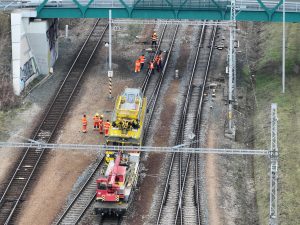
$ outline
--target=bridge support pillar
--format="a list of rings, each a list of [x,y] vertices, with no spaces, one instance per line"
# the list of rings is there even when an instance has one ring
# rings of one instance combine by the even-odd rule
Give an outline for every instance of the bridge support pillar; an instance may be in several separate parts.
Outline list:
[[[12,63],[13,83],[14,93],[19,96],[26,86],[34,79],[40,75],[48,75],[58,56],[57,29],[57,19],[47,19],[49,20],[33,19],[37,16],[35,10],[23,9],[16,9],[11,14],[11,29],[12,51]]]

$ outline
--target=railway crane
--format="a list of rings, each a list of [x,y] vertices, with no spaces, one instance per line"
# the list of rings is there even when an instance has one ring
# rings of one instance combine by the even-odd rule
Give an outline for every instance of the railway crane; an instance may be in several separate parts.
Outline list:
[[[125,213],[132,199],[135,187],[137,182],[140,157],[140,152],[118,152],[114,154],[115,156],[115,160],[110,160],[109,164],[107,164],[101,175],[97,181],[96,199],[95,210],[96,214],[113,214],[118,216]]]

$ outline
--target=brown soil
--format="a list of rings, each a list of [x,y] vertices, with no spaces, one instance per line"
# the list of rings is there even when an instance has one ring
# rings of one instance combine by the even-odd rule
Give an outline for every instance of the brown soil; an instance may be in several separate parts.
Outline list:
[[[10,12],[1,11],[0,14],[0,22],[1,20],[0,29],[0,84],[0,110],[7,110],[12,108],[18,106],[20,102],[18,97],[14,95],[12,87],[11,70],[11,54],[12,50],[11,47],[10,16]],[[0,127],[0,136],[2,129]],[[0,120],[1,122],[1,115]]]
[[[143,161],[146,173],[146,176],[143,178],[133,205],[133,213],[131,213],[123,220],[123,224],[152,224],[151,217],[153,204],[155,204],[154,199],[155,192],[161,190],[157,190],[158,184],[162,182],[161,177],[159,177],[163,163],[165,162],[165,154],[149,154],[145,163]],[[172,130],[174,132],[173,124],[173,119],[176,111],[176,107],[178,107],[178,99],[180,84],[181,80],[172,80],[164,93],[162,93],[163,99],[158,101],[158,105],[161,109],[160,113],[153,116],[154,127],[152,131],[153,139],[151,143],[152,146],[168,146],[169,144]],[[179,49],[179,53],[174,53],[173,55],[175,67],[169,68],[166,72],[165,77],[174,76],[173,71],[174,68],[179,69],[182,75],[186,68],[186,60],[176,60],[176,54],[183,59],[188,59],[190,52],[190,46],[188,42],[191,36],[183,37],[184,43],[180,43],[177,39],[176,44]],[[182,29],[188,34],[192,34],[192,27]]]
[[[0,140],[10,142],[23,142],[27,141],[26,138],[29,138],[34,126],[36,125],[35,119],[39,114],[42,108],[37,104],[34,103],[28,107],[25,103],[18,109],[14,109],[4,115],[4,123],[0,125],[2,125],[3,133],[0,132]],[[10,172],[14,169],[16,160],[20,157],[21,149],[9,148],[0,148],[0,190],[4,190],[6,188],[8,180],[7,177]],[[0,117],[2,115],[0,111]]]
[[[52,151],[48,157],[48,161],[43,170],[42,176],[39,179],[37,184],[24,204],[23,209],[17,224],[24,225],[26,224],[31,225],[50,224],[60,208],[64,204],[65,200],[64,196],[67,196],[78,177],[82,172],[92,161],[93,157],[87,153],[77,152]]]
[[[50,224],[61,209],[77,178],[88,165],[94,161],[96,155],[83,152],[63,151],[58,150],[50,152],[47,164],[42,169],[31,194],[27,198],[17,224]],[[97,112],[105,115],[105,119],[110,118],[114,105],[114,99],[108,99],[108,81],[106,69],[106,50],[102,45],[84,79],[80,90],[67,115],[57,140],[58,143],[68,143],[97,144],[103,142],[103,137],[96,132],[92,130],[92,115]],[[113,64],[114,73],[112,93],[114,97],[122,91],[125,86],[137,87],[144,75],[145,70],[139,74],[133,74],[133,62],[146,46],[134,40],[136,35],[148,36],[151,26],[145,26],[139,30],[133,26],[127,26],[127,30],[120,32],[113,37]],[[218,164],[222,159],[214,155],[208,155],[206,159],[207,171],[206,170],[207,181],[208,201],[210,224],[238,224],[229,219],[222,221],[232,215],[237,215],[229,212],[237,212],[239,207],[239,201],[233,201],[228,204],[221,204],[218,189],[224,181],[220,178],[224,175]],[[132,212],[124,221],[127,224],[143,224],[149,214],[153,196],[153,191],[159,180],[158,174],[165,154],[150,154],[144,165],[147,171],[147,175],[140,185],[140,190],[136,194]],[[171,130],[171,124],[176,105],[176,97],[178,93],[178,81],[173,81],[164,96],[162,111],[157,119],[161,129],[154,132],[153,146],[167,146]],[[218,147],[223,144],[233,144],[223,138],[223,129],[224,117],[226,110],[221,98],[221,90],[217,90],[218,102],[209,119],[215,122],[210,127],[208,134],[208,147]],[[85,112],[88,117],[88,134],[81,133],[81,117]],[[80,22],[80,26],[78,26],[71,37],[71,43],[79,37],[80,29],[88,29],[87,24]],[[218,74],[225,69],[222,63],[215,63],[219,66],[211,73]],[[231,186],[227,192],[227,198],[233,198],[236,191]],[[40,93],[37,97],[47,98],[43,92],[48,89],[43,86],[39,89]],[[1,169],[11,158],[0,157]],[[48,88],[52,82],[56,82],[56,75],[47,82]],[[220,205],[230,206],[226,209],[220,209]],[[69,68],[65,68],[61,65],[60,70],[64,72]],[[68,41],[62,49],[68,48]],[[218,143],[214,142],[217,138],[221,139]],[[31,122],[24,123],[29,126]],[[184,71],[185,66],[179,71]],[[34,117],[30,114],[27,118]],[[177,60],[181,63],[185,60]]]
[[[159,172],[165,157],[165,154],[150,154],[147,160],[144,164],[147,174],[142,181],[135,199],[134,206],[134,212],[127,218],[123,221],[126,224],[137,224],[141,225],[145,223],[145,219],[150,213],[150,208],[153,201],[153,191],[158,183],[160,178],[159,177]],[[164,97],[163,103],[164,107],[162,111],[159,118],[152,118],[158,120],[159,128],[157,131],[159,135],[154,135],[154,140],[152,146],[167,146],[169,139],[171,130],[172,120],[169,118],[173,118],[175,112],[176,106],[176,96],[178,92],[179,83],[176,80],[171,83]]]
[[[65,201],[66,197],[71,190],[74,183],[85,168],[96,158],[90,154],[82,152],[62,151],[56,150],[50,152],[47,156],[46,162],[42,166],[39,172],[39,176],[32,192],[27,196],[25,201],[22,206],[23,209],[20,214],[17,220],[17,224],[51,224],[52,221]],[[44,109],[55,92],[55,87],[58,87],[61,81],[64,77],[77,51],[81,46],[94,20],[82,20],[77,23],[78,27],[70,30],[69,40],[67,40],[62,37],[60,39],[60,52],[58,61],[54,68],[54,75],[45,80],[30,92],[26,99],[26,101],[34,102],[33,106],[37,104],[39,108],[36,113],[30,115],[31,120]],[[65,139],[60,143],[75,143],[70,139]],[[30,126],[30,119],[23,124]],[[69,133],[74,134],[74,128],[71,128]],[[30,107],[30,110],[35,107]],[[80,26],[82,29],[78,30]]]
[[[207,195],[208,202],[209,218],[209,224],[219,225],[220,223],[218,200],[217,194],[219,186],[218,183],[218,172],[216,167],[217,155],[213,154],[208,154],[206,157],[206,167]],[[209,131],[207,137],[208,141],[207,146],[209,148],[213,148],[217,146],[217,143],[215,143],[215,139],[216,137],[212,125],[210,128],[209,126]]]
[[[107,71],[106,68],[106,50],[104,46],[100,46],[85,76],[82,81],[80,90],[74,98],[75,99],[69,109],[64,121],[58,134],[57,143],[99,144],[104,142],[103,136],[99,135],[98,131],[93,131],[93,123],[92,118],[95,113],[104,114],[104,119],[110,119],[114,107],[115,97],[123,91],[125,86],[132,87],[138,86],[136,83],[142,80],[144,71],[140,74],[134,75],[137,79],[132,79],[133,62],[140,52],[144,47],[144,45],[135,43],[128,45],[126,39],[134,35],[130,29],[123,32],[118,32],[118,42],[113,44],[113,68],[114,72],[112,93],[113,99],[109,99]],[[75,182],[84,169],[96,159],[96,154],[80,152],[61,151],[57,150],[50,154],[51,158],[43,169],[34,189],[23,208],[18,224],[49,224],[53,221],[64,205],[68,195],[70,193]],[[88,131],[85,135],[81,131],[81,116],[86,113],[88,120]],[[46,213],[36,214],[37,207]],[[49,188],[45,189],[45,184],[51,184]],[[43,204],[45,199],[47,199],[47,204]],[[126,41],[126,45],[122,45],[124,41]],[[106,36],[104,40],[109,39]]]

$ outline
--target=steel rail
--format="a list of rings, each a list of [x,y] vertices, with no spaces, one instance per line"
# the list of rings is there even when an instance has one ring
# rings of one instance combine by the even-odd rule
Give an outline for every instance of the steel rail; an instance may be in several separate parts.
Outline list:
[[[102,225],[120,225],[122,221],[122,217],[112,217],[108,218],[107,216],[102,216],[100,221],[99,224]]]
[[[79,191],[73,199],[69,204],[60,217],[56,223],[57,225],[61,223],[70,211],[73,206],[80,196],[86,189],[86,188],[92,179],[95,175],[98,170],[99,170],[101,166],[104,161],[104,157],[100,160],[95,168],[88,178],[82,186]],[[74,222],[74,224],[77,224],[82,217],[85,212],[94,199],[96,195],[96,191],[89,200],[85,206],[81,211],[79,215],[77,215],[77,219]]]
[[[107,25],[103,33],[93,50],[88,60],[85,64],[85,66],[81,73],[66,102],[64,102],[64,106],[59,114],[56,118],[56,120],[50,119],[51,111],[53,108],[55,103],[61,96],[65,97],[61,93],[64,87],[68,85],[67,81],[74,67],[91,37],[92,37],[93,33],[98,25],[100,20],[98,19],[87,38],[78,54],[67,75],[58,91],[46,113],[40,125],[35,134],[33,139],[38,140],[42,139],[43,141],[48,142],[53,138],[54,134],[61,119],[73,95],[75,90],[78,86],[78,84],[82,77],[95,51],[103,37],[104,32],[107,30]],[[1,208],[5,204],[4,200],[7,194],[10,190],[12,185],[15,180],[16,175],[22,167],[23,161],[24,163],[27,157],[33,165],[32,170],[26,177],[26,182],[21,190],[21,193],[16,196],[15,193],[15,202],[12,207],[7,218],[6,219],[4,224],[8,224],[13,216],[16,209],[38,165],[44,152],[44,149],[40,149],[36,160],[33,159],[36,154],[36,150],[32,150],[28,148],[22,158],[8,185],[1,198],[0,203]],[[50,127],[47,131],[47,125],[46,123],[47,119],[49,120]],[[44,125],[45,130],[42,130]],[[35,154],[31,157],[30,154]],[[15,185],[21,185],[16,183]]]
[[[182,110],[179,126],[178,131],[176,137],[176,143],[177,145],[182,143],[182,135],[188,106],[188,104],[190,97],[191,88],[195,70],[196,66],[195,65],[198,59],[201,46],[203,41],[204,35],[205,25],[204,27],[203,25],[201,30],[198,44],[196,54],[192,71],[190,79],[186,96],[184,106]],[[159,224],[161,219],[163,207],[166,200],[167,195],[168,191],[169,183],[174,163],[176,155],[178,154],[174,153],[173,153],[171,157],[171,161],[169,167],[163,194],[160,205],[160,207],[156,222],[157,225]]]
[[[207,79],[209,71],[212,53],[213,52],[215,37],[216,31],[216,27],[214,27],[212,33],[211,43],[209,56],[206,68],[205,75],[203,83],[198,106],[197,115],[195,122],[195,125],[193,131],[194,133],[199,132],[198,128],[200,128],[201,121],[201,117],[203,102],[204,92]],[[187,175],[189,171],[190,162],[192,154],[188,154],[188,157],[186,169],[185,168],[183,180],[180,192],[179,203],[177,209],[176,217],[175,219],[175,223],[176,225],[178,221],[177,220],[181,209],[183,208],[181,207],[182,203],[183,195],[185,187]],[[197,209],[197,214],[199,211],[199,215],[197,215],[198,223],[200,225],[201,223],[200,209]],[[181,221],[180,224],[183,224],[182,212],[180,217]],[[196,164],[195,163],[195,167],[196,171],[198,169]],[[196,208],[200,207],[199,201]],[[198,179],[198,177],[195,178]]]
[[[198,60],[201,47],[204,43],[205,29],[206,31],[207,25],[204,24],[202,27],[200,39],[198,46],[198,51],[197,51],[193,66],[191,78],[190,79],[188,91],[186,100],[185,101],[184,110],[182,116],[180,128],[178,134],[177,140],[177,144],[182,144],[184,140],[184,124],[186,124],[189,106],[190,105],[190,101],[192,97],[192,85],[194,78],[195,72],[198,64]],[[183,171],[183,156],[181,153],[179,156],[179,175],[181,178]],[[184,175],[184,179],[179,179],[179,186],[181,190],[184,182],[185,184],[185,177]],[[188,156],[187,163],[186,171],[187,171],[189,164],[190,160],[190,156]],[[180,209],[180,215],[182,215],[182,208],[181,206]],[[177,215],[178,217],[177,211],[175,220],[177,223]],[[178,204],[179,205],[181,205],[181,198]],[[181,225],[182,223],[182,216],[181,217]],[[186,174],[186,173],[187,172],[183,173]]]
[[[151,99],[152,107],[150,119],[148,119],[148,123],[145,127],[146,132],[144,132],[144,137],[145,137],[150,126],[150,123],[156,103],[160,90],[161,84],[162,84],[165,72],[171,52],[174,43],[178,28],[179,25],[177,25],[170,47],[170,50],[168,54],[164,68],[157,82],[153,92],[152,91]],[[71,209],[75,203],[77,199],[81,196],[83,192],[89,184],[89,183],[90,178],[83,186],[81,190],[80,190],[61,216],[56,224],[56,225],[60,224],[64,224],[61,222],[67,217],[68,213]],[[87,201],[85,207],[81,210],[75,210],[80,212],[75,221],[72,223],[77,224],[83,216],[86,210],[91,206],[93,201],[96,194],[94,194],[94,197],[90,198],[88,202]],[[168,26],[165,25],[157,48],[154,57],[156,56],[159,51],[160,46],[162,42],[166,28]],[[144,89],[145,90],[149,83],[149,78],[145,79],[144,84],[146,85]],[[147,71],[149,72],[147,73],[151,75],[151,71]],[[119,216],[117,219],[120,220]]]
[[[141,87],[143,95],[145,95],[146,89],[147,89],[150,78],[151,77],[152,69],[148,69],[147,74],[148,75],[146,75]],[[160,48],[165,32],[167,25],[165,24],[161,33],[154,56],[153,56],[152,60],[153,62],[155,58],[160,50]]]
[[[179,26],[177,23],[173,36],[165,62],[164,61],[164,66],[158,81],[150,98],[148,102],[148,104],[147,109],[149,110],[147,118],[148,123],[145,127],[144,135],[147,136],[149,129],[150,122],[152,119],[152,118],[157,100],[160,92],[161,86],[163,82],[164,78],[167,68],[169,60],[175,41]]]
[[[198,225],[201,225],[202,220],[201,219],[201,215],[200,192],[199,187],[200,189],[199,174],[199,155],[195,153],[195,190],[197,210],[197,217]],[[203,85],[199,104],[198,112],[194,129],[194,132],[196,135],[197,140],[200,140],[200,135],[201,123],[202,115],[203,99],[204,95],[205,85]],[[210,69],[212,54],[213,54],[215,39],[216,35],[218,26],[214,26],[213,37],[212,35],[211,45],[211,49],[209,57],[209,63],[207,64],[204,84],[206,84],[208,75]],[[200,147],[200,142],[198,141],[195,145],[194,147]]]
[[[92,32],[91,32],[89,36],[84,43],[76,58],[69,71],[66,77],[63,82],[63,84],[66,80],[79,56],[84,48]],[[15,171],[15,172],[12,177],[12,178],[7,187],[6,190],[9,188],[13,180],[13,179],[18,171],[19,166],[20,166],[27,154],[30,148],[28,148],[25,153],[21,160],[19,165]],[[45,115],[45,116],[40,124],[40,125],[35,134],[34,137],[36,137],[42,125],[45,121],[49,112],[51,107],[53,106],[54,102],[55,101],[53,101],[50,107]],[[0,200],[0,206],[4,198],[6,191],[5,191]],[[55,97],[55,99],[57,98],[58,94],[61,89],[63,85],[62,84],[61,86],[57,93]],[[92,29],[93,31],[95,27],[97,23],[96,23]]]

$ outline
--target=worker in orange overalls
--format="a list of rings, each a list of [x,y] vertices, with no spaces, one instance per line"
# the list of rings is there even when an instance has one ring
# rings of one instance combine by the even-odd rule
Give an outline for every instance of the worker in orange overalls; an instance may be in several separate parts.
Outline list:
[[[94,130],[99,129],[99,115],[97,112],[93,118],[94,124]]]
[[[110,125],[111,125],[108,119],[104,124],[104,128],[105,136],[108,136],[109,132]]]
[[[141,68],[141,64],[140,59],[137,59],[135,62],[135,73],[140,72]]]
[[[101,115],[99,119],[99,133],[102,134],[103,134],[103,117],[105,116]]]
[[[149,62],[149,70],[151,70],[151,74],[154,74],[154,61],[153,60]]]
[[[82,132],[85,133],[87,132],[87,119],[85,113],[82,118]]]
[[[144,64],[145,62],[145,58],[144,54],[139,57],[141,66],[140,68],[143,69]]]
[[[158,37],[156,33],[157,32],[154,32],[151,37],[151,42],[152,40],[151,45],[152,48],[154,46],[156,49],[157,45],[157,41]]]
[[[157,54],[155,58],[156,68],[158,72],[159,72],[161,68],[161,57],[158,53],[158,56]]]

